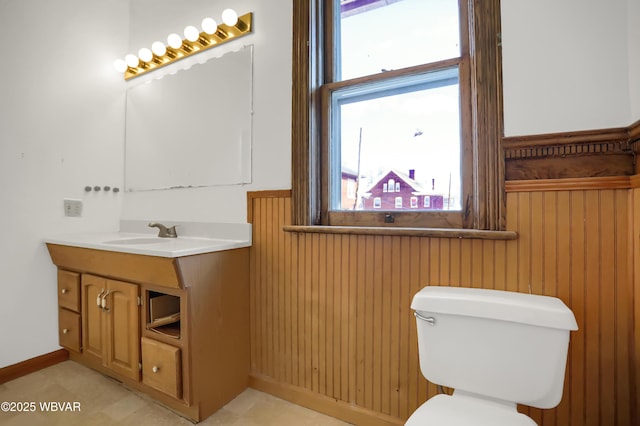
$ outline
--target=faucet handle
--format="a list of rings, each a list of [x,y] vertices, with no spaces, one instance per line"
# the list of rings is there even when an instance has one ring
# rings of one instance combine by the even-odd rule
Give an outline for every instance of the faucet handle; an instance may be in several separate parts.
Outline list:
[[[167,237],[176,238],[177,236],[176,226],[175,225],[168,228],[167,227],[166,233]]]

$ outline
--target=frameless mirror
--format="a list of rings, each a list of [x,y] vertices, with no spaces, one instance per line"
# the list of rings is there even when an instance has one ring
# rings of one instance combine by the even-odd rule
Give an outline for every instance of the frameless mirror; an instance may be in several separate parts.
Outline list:
[[[251,179],[252,80],[252,47],[248,46],[220,57],[210,59],[203,64],[196,64],[187,69],[132,87],[127,91],[125,147],[125,187],[129,191],[181,188],[249,183]]]

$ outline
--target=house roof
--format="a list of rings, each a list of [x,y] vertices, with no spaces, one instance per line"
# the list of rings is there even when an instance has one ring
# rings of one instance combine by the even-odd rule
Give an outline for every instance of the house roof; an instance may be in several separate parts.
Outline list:
[[[412,188],[412,192],[417,193],[426,193],[426,189],[418,182],[414,179],[410,178],[408,174],[402,172],[396,169],[392,169],[387,172],[366,190],[366,194],[370,194],[373,188],[377,187],[381,182],[385,182],[389,180],[391,174],[395,175],[394,179],[397,178],[403,181]]]
[[[355,171],[351,169],[343,167],[341,171],[342,177],[348,177],[357,178],[358,173]]]

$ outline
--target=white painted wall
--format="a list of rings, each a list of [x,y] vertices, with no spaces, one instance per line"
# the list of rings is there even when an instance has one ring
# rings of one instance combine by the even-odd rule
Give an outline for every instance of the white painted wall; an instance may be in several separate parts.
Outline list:
[[[93,229],[117,230],[123,194],[84,192],[84,185],[123,186],[123,82],[112,73],[113,58],[126,48],[128,36],[128,0],[93,1],[79,0],[0,0],[0,40],[5,40],[4,55],[0,69],[0,198],[0,327],[2,338],[0,349],[0,368],[58,349],[56,289],[55,271],[42,240],[44,235]],[[83,218],[66,218],[62,215],[64,197],[82,199],[84,203]]]
[[[266,189],[285,189],[291,187],[291,86],[292,4],[291,0],[254,1],[250,0],[138,0],[132,2],[131,17],[131,33],[129,50],[136,53],[140,47],[149,47],[156,40],[165,41],[168,34],[174,32],[182,35],[185,26],[194,25],[199,28],[203,18],[209,16],[221,23],[220,13],[227,7],[232,7],[241,15],[252,11],[254,15],[254,31],[248,35],[207,51],[216,53],[237,50],[239,46],[254,45],[254,62],[252,183],[247,185],[234,185],[199,188],[125,193],[123,218],[146,220],[154,218],[188,221],[246,223],[246,191]]]
[[[502,28],[505,136],[536,134],[629,126],[633,118],[638,119],[638,106],[632,118],[629,88],[631,78],[637,84],[639,68],[628,67],[628,57],[632,49],[627,39],[632,35],[628,28],[632,21],[626,13],[632,3],[637,7],[638,0],[542,0],[536,1],[502,0]],[[638,54],[638,41],[636,36],[634,55]]]

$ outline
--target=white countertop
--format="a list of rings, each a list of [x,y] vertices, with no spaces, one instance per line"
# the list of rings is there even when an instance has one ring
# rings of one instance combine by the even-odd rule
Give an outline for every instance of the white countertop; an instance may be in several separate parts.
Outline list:
[[[177,225],[178,238],[157,238],[157,230],[150,228],[146,230],[147,221],[127,221],[121,224],[121,229],[127,232],[88,232],[58,235],[45,238],[46,243],[93,249],[172,258],[233,249],[251,246],[251,224],[194,224],[166,221],[162,223],[168,226]],[[146,232],[129,232],[127,231],[140,229]],[[197,236],[191,234],[198,231]],[[222,235],[217,239],[216,234]]]

